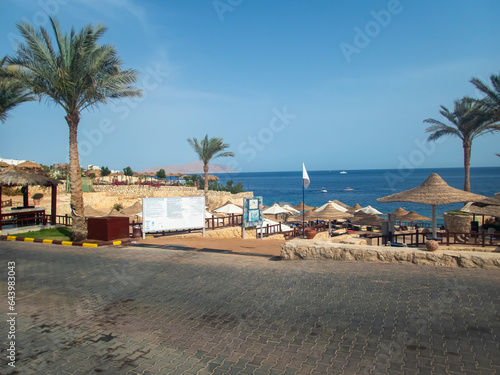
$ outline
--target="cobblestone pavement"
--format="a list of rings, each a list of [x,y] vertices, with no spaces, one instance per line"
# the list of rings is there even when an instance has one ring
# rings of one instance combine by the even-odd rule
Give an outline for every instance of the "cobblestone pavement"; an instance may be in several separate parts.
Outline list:
[[[1,324],[2,358],[0,364],[0,374],[356,374],[500,374],[500,272],[493,270],[474,270],[397,264],[315,261],[274,261],[269,258],[148,248],[80,248],[26,243],[0,242],[1,294],[0,311],[3,320],[7,320],[7,261],[16,262],[16,368],[7,366],[7,324]]]

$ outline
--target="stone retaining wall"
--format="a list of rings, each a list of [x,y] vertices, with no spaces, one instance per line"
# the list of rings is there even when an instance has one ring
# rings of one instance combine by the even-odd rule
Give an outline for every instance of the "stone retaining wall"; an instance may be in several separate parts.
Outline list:
[[[406,262],[421,265],[425,264],[428,265],[454,267],[475,268],[483,268],[500,269],[500,253],[486,253],[445,250],[439,250],[435,252],[429,252],[423,249],[413,248],[398,248],[388,247],[366,246],[333,243],[326,241],[320,241],[299,239],[295,239],[284,244],[281,250],[281,258],[291,260],[306,259],[324,259],[342,261],[399,262]]]

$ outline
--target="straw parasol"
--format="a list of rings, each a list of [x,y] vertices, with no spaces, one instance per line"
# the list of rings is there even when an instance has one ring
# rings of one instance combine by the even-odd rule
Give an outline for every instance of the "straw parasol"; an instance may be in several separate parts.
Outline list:
[[[357,203],[349,209],[348,208],[348,212],[355,212],[363,208],[362,206]]]
[[[207,177],[208,181],[217,181],[220,179],[217,176],[213,175],[208,175]]]
[[[344,219],[353,217],[353,215],[347,212],[339,210],[335,208],[331,205],[328,205],[322,210],[319,209],[315,211],[310,211],[313,217],[317,219],[325,220]]]
[[[313,209],[313,207],[303,203],[303,201],[295,206],[292,207],[299,211],[307,211]]]
[[[410,211],[409,213],[405,215],[400,218],[401,221],[413,222],[418,221],[431,221],[432,219],[421,215],[417,213],[414,211]]]
[[[114,208],[105,216],[118,217],[127,217],[129,216],[122,213],[122,212],[117,210]]]
[[[288,204],[284,204],[286,205],[281,206],[285,209],[289,211],[290,211],[290,213],[294,214],[299,213],[299,211],[295,209],[295,208]]]
[[[288,210],[280,206],[276,203],[275,202],[272,206],[267,209],[263,211],[263,214],[269,215],[275,215],[279,214],[286,213],[290,214],[291,212]]]
[[[215,212],[219,213],[236,214],[241,214],[243,213],[243,209],[240,207],[228,201],[227,200],[226,204],[212,211]]]
[[[95,209],[88,205],[84,207],[84,216],[87,217],[101,217],[106,216],[106,213],[103,212]]]
[[[382,215],[382,212],[379,211],[372,207],[372,206],[369,205],[359,210],[356,211],[361,211],[368,214]]]
[[[361,211],[355,214],[353,219],[349,220],[353,223],[359,225],[381,226],[383,222],[387,221],[374,214],[367,214]]]
[[[41,171],[43,170],[42,166],[36,163],[30,161],[26,161],[24,162],[19,164],[15,166],[15,168],[23,170],[34,170]]]
[[[351,207],[348,205],[338,200],[333,200],[332,202],[346,209],[347,210],[349,210]]]
[[[319,207],[316,211],[322,211],[328,207],[331,207],[338,211],[346,212],[347,210],[347,209],[337,204],[332,201],[328,201],[327,203]]]
[[[142,213],[143,205],[138,201],[133,204],[133,205],[123,209],[123,210],[119,211],[123,214],[129,216],[134,216],[140,214],[138,213]]]
[[[399,202],[411,202],[415,203],[428,204],[432,205],[432,234],[433,238],[436,238],[436,205],[442,205],[452,203],[475,201],[479,201],[485,199],[486,197],[454,188],[448,185],[438,174],[434,173],[427,178],[420,186],[398,193],[377,199],[380,203]]]
[[[395,216],[395,217],[399,219],[404,216],[408,214],[410,212],[400,207],[391,213],[391,214]]]

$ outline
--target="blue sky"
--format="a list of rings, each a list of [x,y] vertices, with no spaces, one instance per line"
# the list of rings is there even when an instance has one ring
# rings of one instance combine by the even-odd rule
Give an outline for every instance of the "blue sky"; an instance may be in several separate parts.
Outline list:
[[[112,103],[83,113],[79,129],[81,165],[94,164],[120,170],[129,165],[137,171],[156,166],[188,163],[197,159],[186,139],[190,137],[222,137],[236,154],[235,158],[214,160],[241,172],[300,170],[303,161],[309,170],[364,169],[398,168],[406,164],[418,168],[462,167],[463,151],[459,139],[451,138],[427,145],[424,118],[439,118],[439,105],[453,107],[453,101],[466,95],[479,96],[469,81],[474,76],[488,81],[489,75],[500,73],[500,26],[498,19],[500,4],[497,0],[473,1],[390,0],[378,1],[289,1],[236,0],[192,1],[80,0],[6,0],[0,25],[0,55],[14,54],[13,36],[18,35],[15,23],[24,19],[35,25],[48,26],[47,14],[56,15],[65,31],[89,24],[105,23],[109,28],[102,41],[116,47],[126,67],[141,71],[137,86],[144,88],[144,98]],[[46,164],[68,161],[68,130],[62,109],[44,101],[25,104],[14,111],[6,124],[0,124],[0,157],[31,160]],[[478,137],[472,148],[472,166],[499,166],[500,134]]]

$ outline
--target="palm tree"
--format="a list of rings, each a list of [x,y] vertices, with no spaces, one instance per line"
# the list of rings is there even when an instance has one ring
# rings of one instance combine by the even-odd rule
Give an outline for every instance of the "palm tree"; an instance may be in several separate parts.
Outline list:
[[[69,128],[70,188],[73,225],[72,237],[75,241],[85,239],[87,234],[83,208],[84,207],[77,137],[77,133],[82,111],[117,98],[141,96],[141,91],[131,85],[136,82],[138,73],[134,70],[121,70],[122,63],[114,47],[109,45],[99,45],[98,41],[108,28],[102,25],[88,25],[79,32],[72,30],[70,34],[62,34],[58,21],[49,18],[55,38],[55,43],[52,42],[46,29],[41,26],[39,32],[26,22],[17,23],[17,27],[24,39],[25,44],[20,44],[16,52],[16,56],[8,59],[10,77],[26,87],[34,94],[62,106],[66,113],[65,118]]]
[[[234,157],[234,153],[228,151],[224,152],[224,150],[230,146],[229,144],[224,144],[222,138],[208,138],[208,133],[200,142],[195,138],[188,138],[187,140],[192,147],[198,155],[199,159],[203,162],[203,168],[205,177],[204,182],[204,192],[205,198],[207,198],[208,192],[208,177],[209,165],[210,161],[216,158],[221,157]]]
[[[500,130],[500,125],[494,123],[491,119],[490,113],[481,101],[472,101],[468,98],[463,98],[454,102],[454,108],[453,112],[441,105],[440,114],[449,121],[451,126],[431,118],[423,121],[432,125],[425,130],[431,134],[426,141],[434,141],[444,136],[453,135],[461,139],[464,151],[464,167],[465,171],[464,190],[470,192],[470,163],[472,142],[475,138],[485,134]]]
[[[485,105],[487,109],[490,113],[492,118],[495,122],[500,122],[500,75],[490,75],[490,81],[492,86],[490,87],[486,84],[477,78],[471,79],[471,83],[479,90],[486,96],[481,100]]]
[[[7,73],[4,69],[4,65],[6,61],[7,57],[5,57],[0,60],[0,70],[4,70],[4,72],[0,78],[0,122],[5,123],[8,117],[8,112],[15,108],[18,105],[22,103],[35,100],[35,98],[20,84],[6,77]]]

